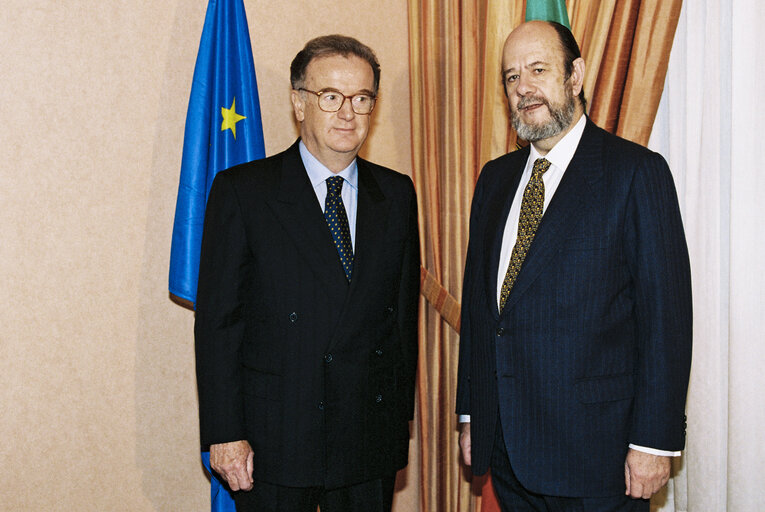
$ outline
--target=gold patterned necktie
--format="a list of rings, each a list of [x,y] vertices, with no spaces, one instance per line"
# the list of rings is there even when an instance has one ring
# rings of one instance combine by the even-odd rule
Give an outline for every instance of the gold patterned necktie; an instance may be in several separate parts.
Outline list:
[[[353,263],[353,251],[348,220],[342,199],[341,192],[344,180],[341,176],[332,176],[326,180],[327,187],[327,191],[324,214],[330,230],[347,279],[350,283]]]
[[[542,176],[550,167],[550,162],[543,158],[539,158],[534,163],[531,177],[524,191],[522,199],[516,241],[512,251],[507,271],[501,288],[499,312],[503,310],[508,297],[520,270],[529,248],[533,240],[543,212],[545,191]]]

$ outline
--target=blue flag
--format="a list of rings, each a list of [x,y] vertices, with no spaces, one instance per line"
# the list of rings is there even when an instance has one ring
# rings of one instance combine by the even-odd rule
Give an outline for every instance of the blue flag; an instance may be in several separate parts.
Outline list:
[[[243,0],[210,0],[208,6],[193,78],[186,120],[182,161],[171,248],[169,280],[169,293],[193,304],[196,300],[198,272],[206,200],[214,177],[220,171],[238,164],[265,157],[261,116],[249,32]]]
[[[210,452],[202,452],[202,461],[204,466],[210,475],[211,479],[211,512],[236,512],[235,502],[226,487],[222,484],[220,482],[212,472],[210,464]]]
[[[196,300],[198,272],[205,207],[213,179],[218,172],[235,165],[265,157],[265,152],[260,109],[249,32],[243,0],[209,0],[191,90],[186,121],[182,161],[171,248],[169,283],[170,294],[194,304]],[[216,512],[235,512],[235,504],[227,490],[211,472],[208,451],[202,454],[203,463],[211,475],[211,511]]]

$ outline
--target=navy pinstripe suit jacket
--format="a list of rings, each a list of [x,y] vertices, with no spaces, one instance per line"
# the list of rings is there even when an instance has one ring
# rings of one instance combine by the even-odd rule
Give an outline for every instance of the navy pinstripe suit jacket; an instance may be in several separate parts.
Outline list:
[[[588,119],[580,144],[544,216],[502,314],[498,312],[496,294],[499,256],[505,222],[530,149],[526,148],[487,162],[477,183],[471,211],[470,234],[464,281],[456,413],[471,415],[472,459],[473,472],[482,475],[488,468],[499,413],[510,461],[519,480],[531,491],[549,495],[595,497],[624,493],[624,460],[630,443],[670,451],[682,450],[685,438],[684,408],[690,368],[692,335],[690,268],[676,192],[668,166],[660,155],[601,130]]]
[[[206,212],[197,298],[195,331],[201,443],[205,445],[247,439],[254,449],[254,479],[281,485],[339,487],[390,475],[408,463],[409,422],[414,406],[420,266],[416,200],[412,179],[358,157],[359,186],[353,277],[349,285],[323,213],[304,168],[296,143],[284,152],[221,172],[214,180]]]

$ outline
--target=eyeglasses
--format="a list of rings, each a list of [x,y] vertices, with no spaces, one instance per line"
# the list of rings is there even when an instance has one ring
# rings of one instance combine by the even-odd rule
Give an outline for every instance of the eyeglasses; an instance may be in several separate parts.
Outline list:
[[[341,109],[346,99],[349,99],[353,112],[359,115],[370,115],[376,103],[376,96],[365,93],[361,93],[350,96],[346,96],[339,92],[334,90],[328,90],[314,91],[303,88],[297,90],[308,92],[317,95],[318,105],[321,110],[327,112],[336,112]]]

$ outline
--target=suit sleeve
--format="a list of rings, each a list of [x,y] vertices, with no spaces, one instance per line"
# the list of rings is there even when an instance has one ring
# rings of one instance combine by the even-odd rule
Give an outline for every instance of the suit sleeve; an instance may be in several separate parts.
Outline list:
[[[472,294],[475,287],[474,282],[476,277],[475,266],[480,264],[477,246],[480,242],[478,232],[482,184],[483,180],[479,179],[475,189],[471,209],[469,227],[469,239],[463,280],[459,340],[458,368],[456,402],[456,415],[470,415],[470,386],[471,346],[470,310],[472,299]]]
[[[247,269],[250,262],[243,221],[237,197],[230,177],[225,173],[218,173],[212,186],[206,210],[200,260],[195,327],[195,343],[201,443],[205,445],[246,439],[241,389],[239,354],[245,328],[244,307],[243,300]]]
[[[409,195],[409,203],[407,223],[407,233],[402,261],[401,276],[398,304],[398,325],[401,339],[404,362],[404,379],[405,401],[404,408],[409,420],[413,419],[414,413],[414,404],[418,349],[418,322],[420,283],[420,247],[418,221],[417,200],[411,179],[408,183]]]
[[[669,168],[660,154],[652,153],[644,160],[634,176],[629,198],[625,226],[625,254],[633,280],[638,349],[635,401],[632,426],[629,440],[631,444],[669,451],[680,451],[685,445],[685,404],[691,361],[692,339],[692,309],[690,265],[676,192]]]

